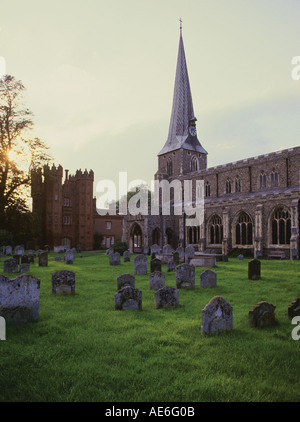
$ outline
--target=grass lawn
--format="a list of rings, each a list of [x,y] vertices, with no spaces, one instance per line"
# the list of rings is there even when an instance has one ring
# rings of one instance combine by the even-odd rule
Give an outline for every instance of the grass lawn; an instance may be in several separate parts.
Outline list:
[[[258,281],[249,281],[247,277],[248,260],[229,259],[229,263],[217,262],[217,288],[200,288],[200,273],[204,268],[196,268],[196,287],[192,290],[180,290],[180,306],[175,309],[154,309],[154,291],[149,289],[148,275],[135,275],[136,287],[142,291],[143,311],[115,311],[114,306],[114,296],[117,285],[117,277],[123,273],[133,273],[133,261],[110,268],[107,255],[84,251],[82,259],[77,256],[73,265],[54,261],[54,253],[49,253],[49,267],[39,269],[37,257],[31,268],[31,274],[41,279],[39,322],[7,326],[6,341],[0,341],[0,401],[52,401],[150,402],[253,401],[300,401],[300,342],[292,339],[291,332],[294,327],[287,316],[287,309],[295,297],[300,297],[300,261],[275,261],[262,260],[262,278]],[[201,335],[201,311],[211,298],[217,295],[223,296],[233,308],[233,331],[211,336]],[[248,317],[249,310],[262,299],[276,306],[276,326],[261,329],[250,327]],[[67,269],[76,272],[76,294],[72,295],[51,295],[51,274],[58,269]],[[175,272],[168,273],[163,265],[167,285],[175,287]],[[0,266],[2,270],[4,258],[0,258]]]

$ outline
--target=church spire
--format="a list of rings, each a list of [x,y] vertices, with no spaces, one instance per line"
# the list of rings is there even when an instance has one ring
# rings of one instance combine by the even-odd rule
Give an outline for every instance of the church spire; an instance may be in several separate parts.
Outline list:
[[[187,67],[182,34],[182,21],[180,18],[180,36],[176,72],[174,91],[172,111],[168,137],[166,142],[163,148],[158,155],[164,154],[171,151],[181,148],[192,150],[199,152],[206,153],[206,152],[202,147],[196,136],[195,123],[197,119],[195,118],[194,114],[192,98]],[[189,129],[193,128],[192,131]]]

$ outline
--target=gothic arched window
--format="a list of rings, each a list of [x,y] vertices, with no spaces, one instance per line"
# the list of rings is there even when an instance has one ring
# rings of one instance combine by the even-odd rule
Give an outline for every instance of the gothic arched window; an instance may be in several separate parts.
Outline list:
[[[271,174],[271,186],[274,187],[278,187],[279,183],[279,178],[278,173],[274,168]]]
[[[210,244],[221,244],[223,239],[223,227],[221,218],[217,215],[216,215],[212,217],[209,228],[210,240]]]
[[[236,226],[236,244],[239,245],[252,245],[253,243],[253,226],[252,221],[249,215],[244,212],[241,212],[239,216]]]
[[[173,174],[173,165],[172,160],[169,156],[167,163],[167,172],[168,176],[172,176]]]
[[[229,177],[228,179],[227,177],[226,184],[226,194],[228,194],[232,192],[232,182]]]
[[[290,212],[286,208],[280,207],[275,210],[271,218],[272,242],[273,245],[279,245],[290,244],[291,230],[291,219]]]
[[[199,170],[198,169],[198,161],[196,157],[197,156],[193,156],[191,159],[191,172]]]
[[[235,182],[235,192],[241,192],[241,180],[238,175],[237,177],[236,175]]]
[[[209,182],[206,182],[205,187],[205,195],[206,197],[210,197],[210,186]]]
[[[260,189],[266,188],[267,184],[267,177],[265,172],[263,171],[261,171],[260,176]]]

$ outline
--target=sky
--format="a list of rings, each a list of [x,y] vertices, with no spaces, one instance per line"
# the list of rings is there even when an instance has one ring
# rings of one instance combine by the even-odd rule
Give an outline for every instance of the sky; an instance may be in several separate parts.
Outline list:
[[[95,176],[94,191],[99,180],[108,179],[118,184],[119,172],[128,172],[128,182],[137,179],[145,180],[149,185],[157,169],[157,155],[167,140],[170,120],[180,31],[179,18],[183,21],[183,37],[199,140],[208,153],[208,167],[300,145],[300,80],[292,79],[292,59],[300,54],[300,0],[93,0],[0,0],[0,54],[5,60],[7,73],[22,81],[26,87],[25,103],[33,113],[35,126],[32,135],[40,137],[48,144],[56,165],[60,164],[72,174],[78,169],[93,169]]]

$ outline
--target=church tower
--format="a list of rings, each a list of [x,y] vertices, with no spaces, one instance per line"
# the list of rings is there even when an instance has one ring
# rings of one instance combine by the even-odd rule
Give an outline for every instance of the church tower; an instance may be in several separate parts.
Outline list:
[[[197,136],[196,125],[197,120],[194,114],[192,98],[187,67],[183,41],[182,34],[182,28],[180,25],[180,35],[178,55],[171,118],[168,137],[164,146],[158,155],[158,170],[156,174],[156,179],[160,180],[165,178],[172,179],[202,170],[207,168],[207,152],[200,143]]]

